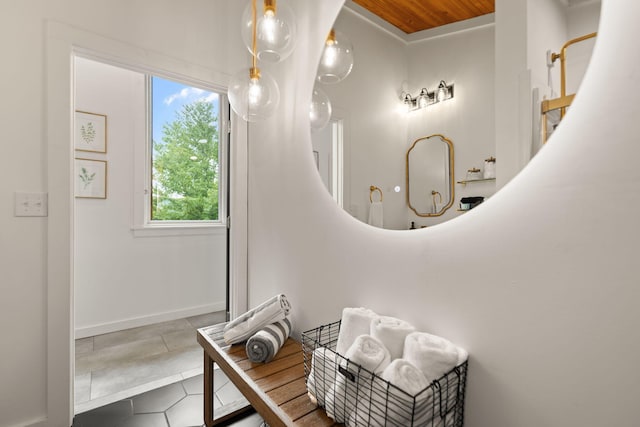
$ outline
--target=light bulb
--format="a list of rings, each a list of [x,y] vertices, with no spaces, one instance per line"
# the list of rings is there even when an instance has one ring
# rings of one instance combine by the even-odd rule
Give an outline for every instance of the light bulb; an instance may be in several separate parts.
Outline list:
[[[428,106],[429,96],[427,91],[426,88],[423,88],[420,93],[418,97],[418,104],[419,108],[425,108]]]
[[[325,44],[318,69],[317,78],[321,83],[332,84],[340,82],[350,74],[354,64],[353,47],[349,40],[341,33],[332,29],[325,43]]]
[[[263,0],[264,8],[258,12],[256,26],[256,55],[259,60],[270,62],[278,62],[284,59],[291,54],[295,46],[296,38],[296,24],[295,17],[290,7],[282,0],[278,0],[277,5],[275,0]],[[252,53],[252,8],[250,3],[243,12],[241,33],[243,41],[248,50]]]
[[[311,101],[309,114],[311,130],[314,132],[321,130],[327,125],[331,117],[332,109],[330,101],[327,95],[323,91],[316,87],[314,87],[312,95],[312,101]]]
[[[437,92],[437,102],[441,102],[447,99],[448,91],[446,84],[443,80],[439,84]]]
[[[229,101],[234,112],[247,121],[252,122],[263,120],[271,116],[275,111],[279,102],[279,90],[275,81],[270,75],[255,68],[244,69],[231,78],[228,91]]]

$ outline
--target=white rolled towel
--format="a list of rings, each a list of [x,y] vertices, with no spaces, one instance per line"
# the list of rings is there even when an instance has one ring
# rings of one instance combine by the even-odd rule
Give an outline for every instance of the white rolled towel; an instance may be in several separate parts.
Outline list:
[[[371,321],[370,328],[370,335],[380,340],[389,351],[391,356],[391,360],[397,359],[401,358],[403,354],[405,338],[410,333],[416,330],[414,326],[403,320],[387,316],[377,316]]]
[[[227,344],[234,344],[248,340],[254,334],[267,325],[283,320],[289,313],[291,307],[285,295],[280,294],[273,297],[251,310],[250,310],[227,324],[224,329],[223,338]]]
[[[382,379],[394,385],[389,387],[382,381],[373,382],[371,391],[364,398],[370,398],[369,402],[362,398],[356,410],[351,413],[348,425],[361,427],[372,426],[392,426],[403,427],[411,425],[416,426],[427,425],[427,422],[433,418],[432,391],[429,387],[430,383],[419,369],[409,362],[403,359],[394,359],[381,374]]]
[[[336,358],[335,353],[325,347],[320,347],[313,350],[311,368],[307,381],[307,388],[310,399],[315,403],[324,407],[327,393],[333,388],[335,382],[337,369]]]
[[[396,359],[383,371],[381,377],[395,386],[412,396],[416,395],[428,387],[430,383],[421,370],[417,368],[414,364],[404,359]]]
[[[355,364],[359,365],[365,369],[376,374],[381,374],[391,361],[391,357],[388,350],[381,341],[369,335],[359,335],[354,341],[345,354],[346,359]],[[343,367],[346,367],[351,371],[347,366],[345,362],[342,362]]]
[[[458,365],[459,357],[459,350],[453,343],[441,337],[423,332],[412,332],[406,336],[404,348],[403,357],[422,371],[430,383],[431,382],[438,379]]]
[[[356,308],[348,307],[343,309],[340,330],[338,336],[336,347],[336,352],[339,354],[344,356],[355,340],[358,336],[370,333],[370,326],[372,319],[376,317],[376,313],[369,309],[360,307]]]
[[[326,397],[326,413],[338,423],[344,423],[359,406],[368,402],[362,400],[371,394],[367,390],[374,378],[372,374],[381,374],[391,361],[389,352],[379,340],[369,335],[361,335],[356,338],[343,357],[338,357],[338,363],[343,371],[337,375],[336,382]]]

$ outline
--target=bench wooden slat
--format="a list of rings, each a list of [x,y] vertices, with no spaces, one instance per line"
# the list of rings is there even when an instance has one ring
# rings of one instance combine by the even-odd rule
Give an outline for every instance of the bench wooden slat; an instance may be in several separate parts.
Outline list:
[[[297,365],[291,367],[287,369],[276,373],[267,377],[262,378],[255,381],[256,385],[266,392],[267,392],[276,388],[300,378],[304,378],[304,369],[303,365]]]
[[[317,407],[310,400],[307,394],[304,375],[304,363],[301,343],[289,338],[272,361],[264,364],[256,364],[248,360],[244,345],[222,346],[217,343],[213,335],[207,335],[207,331],[220,333],[219,328],[200,328],[198,332],[198,341],[204,349],[205,357],[205,382],[204,386],[205,412],[205,424],[209,427],[217,425],[223,421],[213,417],[213,405],[207,405],[207,401],[213,399],[213,363],[215,362],[267,423],[272,427],[303,426],[341,426],[329,418],[323,409]]]
[[[295,420],[295,426],[303,427],[336,426],[342,426],[342,424],[336,424],[332,419],[328,417],[325,411],[318,407],[316,410],[310,413],[299,419]]]
[[[294,421],[316,410],[317,406],[310,401],[309,397],[306,394],[285,403],[280,406]]]
[[[306,383],[304,377],[295,380],[289,383],[283,385],[266,393],[276,404],[281,405],[300,396],[308,394],[307,393]]]
[[[292,367],[298,366],[304,362],[302,353],[297,353],[281,358],[275,359],[268,363],[246,370],[245,371],[250,378],[257,381],[257,380],[271,376],[288,369]]]

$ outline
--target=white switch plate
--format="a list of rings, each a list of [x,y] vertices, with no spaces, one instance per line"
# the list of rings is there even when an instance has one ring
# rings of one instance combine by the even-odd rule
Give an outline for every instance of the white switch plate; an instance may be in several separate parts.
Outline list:
[[[15,192],[14,211],[14,215],[17,217],[24,217],[28,216],[33,217],[45,217],[48,213],[48,197],[47,193],[33,193]]]

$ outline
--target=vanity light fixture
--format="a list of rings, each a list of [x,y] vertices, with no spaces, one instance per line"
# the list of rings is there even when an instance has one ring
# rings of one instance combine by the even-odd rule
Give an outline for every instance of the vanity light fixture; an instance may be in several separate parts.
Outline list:
[[[260,0],[263,4],[262,13],[257,15],[254,20],[252,2],[245,8],[242,19],[242,38],[248,50],[256,55],[259,60],[273,63],[281,61],[290,55],[295,47],[297,30],[295,17],[290,7],[282,0]],[[253,42],[253,33],[254,21],[256,29],[256,46]]]
[[[417,96],[413,97],[408,92],[402,92],[401,99],[405,106],[407,111],[412,111],[425,108],[436,103],[453,98],[453,84],[447,85],[445,81],[442,79],[436,91],[430,92],[425,88],[422,88],[420,92]]]
[[[274,112],[279,102],[279,90],[276,81],[269,75],[258,68],[257,63],[257,9],[256,0],[251,0],[252,20],[252,66],[248,69],[243,69],[231,78],[228,91],[229,102],[234,112],[248,122],[253,122],[263,120],[271,116]]]

